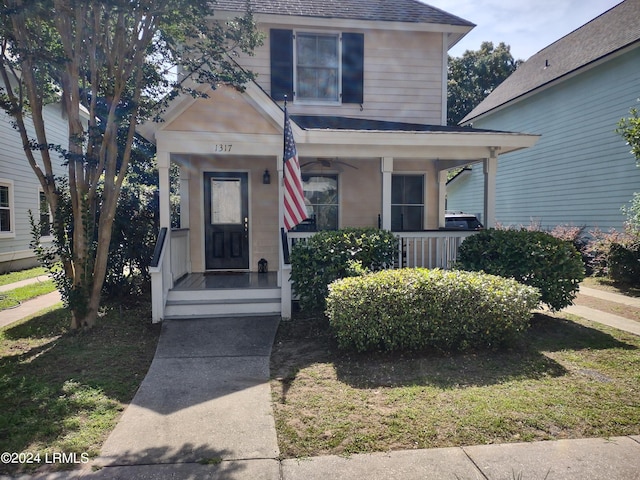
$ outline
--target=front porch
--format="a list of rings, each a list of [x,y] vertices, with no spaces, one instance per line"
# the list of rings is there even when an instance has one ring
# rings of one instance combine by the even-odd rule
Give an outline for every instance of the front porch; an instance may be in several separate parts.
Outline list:
[[[289,280],[291,265],[283,262],[276,272],[188,272],[179,267],[188,265],[184,260],[190,257],[188,237],[189,231],[184,229],[164,230],[160,235],[151,269],[153,308],[153,322],[165,319],[178,319],[241,316],[267,316],[272,315],[291,316],[293,297]],[[432,230],[417,232],[397,232],[398,250],[394,267],[450,268],[456,259],[458,250],[464,239],[477,232],[465,231]],[[316,233],[313,232],[288,232],[286,249],[291,250],[297,242],[304,241]],[[169,254],[164,257],[168,242],[170,246]],[[171,273],[171,266],[178,268],[175,273]]]

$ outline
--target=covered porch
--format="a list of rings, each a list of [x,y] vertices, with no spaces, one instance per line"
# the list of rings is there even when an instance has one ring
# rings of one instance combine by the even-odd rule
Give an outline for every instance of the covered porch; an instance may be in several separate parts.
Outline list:
[[[247,313],[240,307],[250,304],[264,307],[260,313],[291,315],[290,265],[285,262],[285,247],[310,235],[313,231],[292,231],[281,237],[283,202],[283,110],[257,87],[250,85],[244,93],[222,88],[211,93],[208,99],[184,99],[182,107],[147,134],[156,141],[160,176],[160,215],[162,231],[152,269],[153,322],[171,317],[172,298],[180,288],[179,281],[187,275],[227,272],[258,274],[261,263],[274,283],[265,293],[251,287],[244,295],[262,295],[262,299],[239,295],[232,312],[239,314]],[[292,113],[292,127],[302,171],[309,212],[315,220],[313,229],[355,227],[376,227],[394,231],[398,239],[398,266],[417,266],[447,268],[455,258],[460,243],[473,232],[444,230],[447,170],[480,162],[485,172],[484,224],[489,227],[495,223],[495,183],[498,155],[533,145],[538,138],[534,135],[328,117],[298,117]],[[179,168],[180,211],[179,228],[171,228],[170,171],[173,164]],[[193,315],[213,315],[198,312],[212,292],[225,289],[203,289],[191,295]],[[229,290],[220,295],[232,296]],[[178,300],[186,305],[189,299]]]

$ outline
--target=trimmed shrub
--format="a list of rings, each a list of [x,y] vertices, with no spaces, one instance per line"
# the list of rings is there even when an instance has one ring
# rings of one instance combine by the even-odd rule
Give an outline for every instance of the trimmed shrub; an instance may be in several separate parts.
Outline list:
[[[636,243],[627,244],[613,243],[610,247],[607,259],[608,261],[608,269],[609,277],[614,281],[634,286],[640,285],[640,244]]]
[[[398,240],[391,232],[372,228],[349,228],[335,231],[321,231],[304,242],[296,243],[292,249],[290,258],[292,267],[291,279],[293,291],[298,295],[301,308],[311,310],[324,310],[328,291],[328,285],[336,279],[358,275],[387,268],[392,265],[398,250]]]
[[[417,269],[398,269],[372,273],[360,277],[344,278],[330,284],[326,312],[341,348],[361,351],[382,350],[387,351],[432,349],[447,351],[500,347],[520,337],[528,326],[532,310],[539,303],[539,292],[534,288],[523,285],[513,280],[476,272]]]
[[[541,301],[555,311],[560,310],[571,304],[578,291],[580,282],[584,279],[585,271],[581,256],[571,243],[554,237],[546,232],[519,230],[503,230],[487,229],[466,239],[459,248],[456,267],[467,271],[483,271],[487,273],[517,280],[518,282],[538,288],[541,293]]]

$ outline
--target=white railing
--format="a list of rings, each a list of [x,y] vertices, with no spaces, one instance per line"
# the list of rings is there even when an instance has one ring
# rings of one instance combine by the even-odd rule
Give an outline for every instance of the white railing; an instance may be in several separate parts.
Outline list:
[[[399,232],[395,234],[399,239],[399,244],[397,261],[398,267],[416,267],[450,269],[456,260],[459,247],[466,238],[476,233],[475,231],[456,231],[439,230],[435,231],[411,232]]]
[[[430,230],[432,231],[404,232],[394,232],[399,241],[396,267],[416,267],[449,269],[456,260],[459,247],[464,239],[478,232],[472,231]],[[313,236],[316,232],[288,232],[287,237],[289,245],[289,252],[296,242],[303,241]]]
[[[167,246],[170,241],[168,229],[164,228],[160,231],[156,245],[153,259],[149,269],[151,280],[152,312],[152,322],[156,323],[161,321],[164,315],[164,309],[169,289],[171,288],[172,282],[170,268],[170,255],[166,254],[167,250]]]
[[[171,240],[170,244],[171,248],[171,267],[173,283],[191,271],[189,239],[189,229],[175,229],[171,231]]]

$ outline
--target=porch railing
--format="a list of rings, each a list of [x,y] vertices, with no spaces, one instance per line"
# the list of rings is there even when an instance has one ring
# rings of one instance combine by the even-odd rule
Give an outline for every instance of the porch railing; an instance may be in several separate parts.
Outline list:
[[[163,227],[159,233],[152,262],[149,269],[151,278],[152,300],[152,321],[156,323],[162,320],[169,291],[178,279],[190,272],[189,229],[183,229],[169,230]]]
[[[456,260],[459,247],[466,238],[476,233],[475,231],[460,231],[439,230],[435,231],[409,232],[399,232],[395,234],[399,239],[398,257],[397,265],[401,267],[416,267],[450,269]]]
[[[449,269],[456,260],[459,247],[466,238],[476,233],[475,231],[443,230],[430,230],[426,231],[406,232],[394,232],[399,241],[395,267],[416,267]],[[295,242],[304,241],[312,236],[316,232],[288,232],[287,237],[290,251]]]
[[[189,229],[173,229],[171,232],[171,257],[172,279],[174,283],[182,277],[190,272],[190,266]]]
[[[166,254],[168,244],[170,235],[167,228],[162,228],[159,233],[156,243],[154,254],[149,270],[151,278],[152,302],[152,322],[156,323],[162,320],[164,313],[164,309],[168,292],[171,287],[170,255]]]

